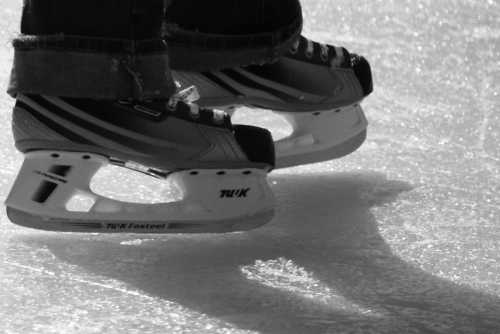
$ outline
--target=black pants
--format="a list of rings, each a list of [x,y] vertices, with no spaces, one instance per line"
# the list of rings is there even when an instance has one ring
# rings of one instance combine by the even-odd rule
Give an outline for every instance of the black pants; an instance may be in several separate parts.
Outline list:
[[[57,0],[26,0],[23,14],[21,32],[25,34],[36,35],[44,35],[61,33],[76,35],[128,39],[148,39],[161,35],[161,29],[164,19],[170,23],[202,33],[241,35],[250,35],[271,32],[289,24],[301,16],[301,8],[298,0],[173,0],[144,0],[87,0],[79,1]]]
[[[301,9],[298,0],[74,0],[25,0],[21,25],[21,36],[14,40],[15,56],[9,91],[14,96],[17,92],[51,95],[113,99],[157,99],[168,98],[175,89],[170,73],[170,66],[180,69],[200,70],[248,64],[254,62],[276,58],[291,45],[300,32],[302,23]],[[174,61],[170,61],[169,55],[173,55]]]
[[[21,33],[28,35],[50,35],[61,34],[92,37],[101,37],[109,39],[122,39],[139,40],[143,39],[160,38],[162,26],[167,4],[164,0],[83,0],[79,1],[71,0],[27,0],[24,7],[21,25]]]

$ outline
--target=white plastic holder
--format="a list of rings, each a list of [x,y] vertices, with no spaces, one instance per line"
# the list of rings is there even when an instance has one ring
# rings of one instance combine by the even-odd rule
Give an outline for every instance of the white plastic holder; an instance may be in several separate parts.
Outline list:
[[[319,162],[341,157],[357,149],[364,140],[368,123],[360,104],[354,104],[349,106],[326,111],[304,112],[275,112],[284,118],[289,122],[293,129],[290,135],[275,142],[277,164],[277,168],[287,167],[302,164]]]
[[[180,201],[168,203],[142,204],[119,201],[102,196],[92,191],[90,187],[91,180],[98,170],[108,164],[109,160],[104,156],[88,153],[48,151],[34,151],[26,154],[24,162],[6,202],[9,217],[14,223],[24,226],[43,230],[77,232],[128,233],[192,233],[225,232],[247,230],[263,225],[272,219],[274,211],[274,197],[267,181],[267,172],[259,169],[245,169],[189,170],[170,173],[166,180],[174,183],[181,191],[183,195]],[[79,210],[74,204],[75,200],[81,200],[85,205]]]

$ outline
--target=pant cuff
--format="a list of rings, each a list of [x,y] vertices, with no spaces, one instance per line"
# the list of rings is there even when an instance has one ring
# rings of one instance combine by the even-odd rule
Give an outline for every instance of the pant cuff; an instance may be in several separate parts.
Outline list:
[[[132,99],[136,100],[151,99],[167,99],[174,93],[176,88],[171,75],[166,47],[162,40],[136,42],[116,40],[105,40],[82,38],[73,36],[61,38],[53,37],[28,37],[24,36],[14,41],[15,50],[13,67],[9,84],[8,93],[14,96],[18,93],[35,94],[81,98],[108,99]]]

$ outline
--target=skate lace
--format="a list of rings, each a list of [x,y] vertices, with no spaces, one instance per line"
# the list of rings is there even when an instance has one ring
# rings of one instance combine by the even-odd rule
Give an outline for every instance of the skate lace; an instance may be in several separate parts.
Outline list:
[[[302,44],[305,44],[304,51],[304,55],[309,59],[313,58],[315,49],[319,49],[319,56],[321,60],[325,63],[329,64],[333,67],[337,67],[341,66],[344,62],[344,49],[340,47],[328,45],[328,44],[313,41],[303,36],[299,37],[295,42],[289,50],[291,54],[297,54]],[[332,50],[332,52],[329,51]]]
[[[171,111],[175,111],[179,102],[183,102],[185,104],[189,107],[189,114],[192,119],[196,120],[200,118],[202,112],[211,114],[211,118],[214,123],[219,125],[223,124],[227,116],[227,114],[222,110],[215,110],[203,109],[199,107],[199,105],[194,103],[200,99],[200,95],[197,88],[193,85],[179,91],[172,96],[167,103],[167,108]]]

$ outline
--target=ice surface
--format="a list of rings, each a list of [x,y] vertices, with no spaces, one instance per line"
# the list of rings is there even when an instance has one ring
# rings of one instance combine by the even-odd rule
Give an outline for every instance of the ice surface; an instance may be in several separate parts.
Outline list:
[[[275,172],[270,178],[280,206],[274,222],[253,232],[214,236],[165,236],[157,237],[50,234],[22,228],[9,223],[3,212],[0,217],[0,333],[500,333],[500,5],[498,1],[468,0],[431,1],[427,0],[304,0],[307,37],[344,46],[367,56],[373,65],[376,91],[364,104],[370,123],[369,139],[359,151],[345,159]],[[10,130],[10,110],[13,101],[4,95],[0,100],[0,158],[0,198],[4,200],[22,159],[13,146]],[[17,30],[20,0],[2,0],[0,15],[0,89],[5,91],[11,58],[8,40]],[[261,115],[260,122],[282,136],[287,128],[264,112],[249,111],[238,116],[248,122]],[[112,193],[121,193],[124,175],[103,172],[101,188]],[[145,183],[139,190],[139,196],[155,199],[158,194],[172,194],[166,187]]]

